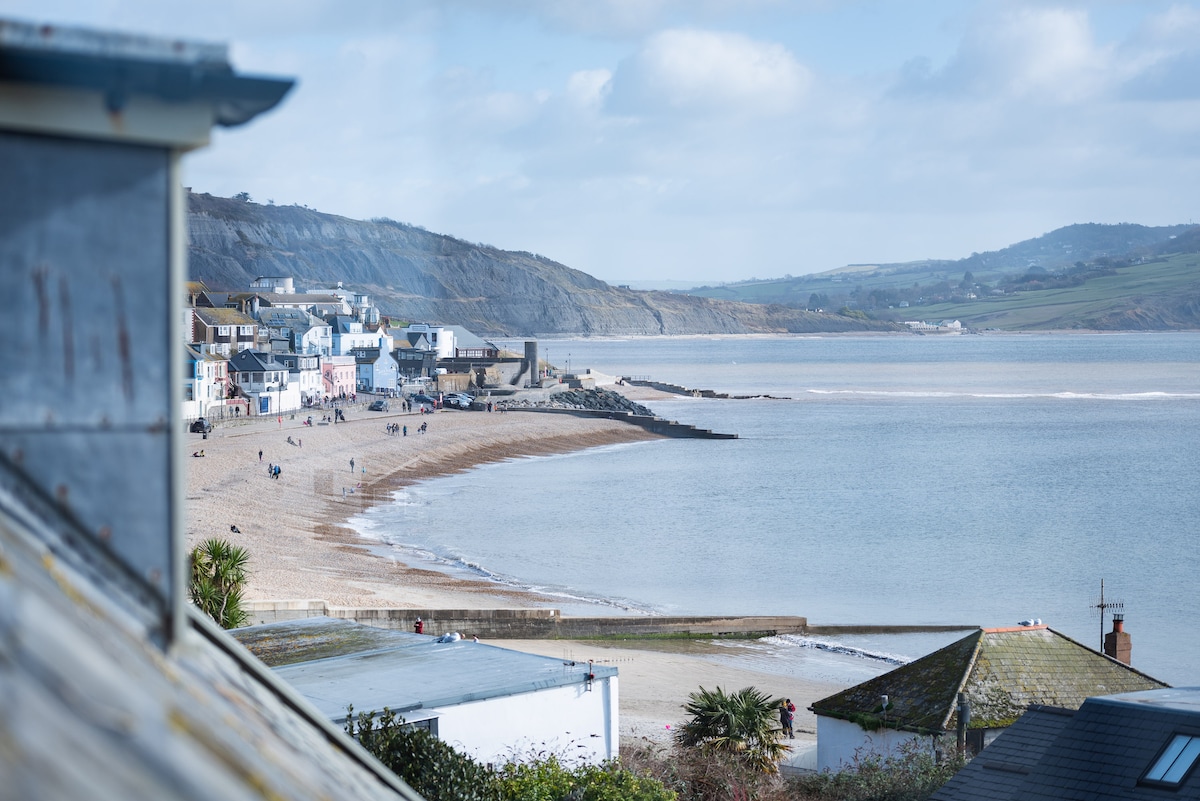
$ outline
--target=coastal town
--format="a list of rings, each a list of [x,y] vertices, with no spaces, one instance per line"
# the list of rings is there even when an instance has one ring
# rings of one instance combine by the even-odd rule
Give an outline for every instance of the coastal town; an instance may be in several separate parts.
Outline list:
[[[179,159],[207,142],[211,127],[239,125],[279,103],[292,81],[236,75],[223,47],[6,23],[0,27],[0,153],[14,200],[0,205],[0,278],[12,299],[14,346],[0,369],[12,394],[0,413],[0,764],[4,798],[304,799],[587,798],[584,782],[630,801],[815,798],[847,776],[918,770],[937,779],[922,798],[1200,798],[1200,690],[1172,687],[1137,668],[1123,607],[1100,599],[1103,647],[1088,647],[1034,617],[1003,626],[823,626],[798,615],[565,614],[559,598],[473,574],[470,566],[409,562],[367,520],[412,485],[517,457],[545,456],[613,445],[652,449],[670,435],[732,440],[634,412],[553,413],[509,401],[585,388],[650,403],[668,391],[586,371],[552,376],[532,340],[510,354],[456,325],[390,320],[363,294],[336,282],[298,290],[290,276],[267,275],[231,292],[188,281]],[[938,633],[948,644],[854,682],[742,658],[768,638],[844,635],[862,631]],[[438,505],[438,525],[463,528],[492,515],[514,515],[549,544],[572,534],[578,513],[566,502],[515,508],[499,496],[485,508]],[[561,769],[565,779],[548,793],[525,773]],[[213,602],[242,613],[230,626],[206,609]],[[388,742],[418,742],[422,751],[387,752]]]
[[[189,378],[183,386],[183,415],[186,420],[289,415],[370,394],[384,399],[412,395],[429,398],[476,389],[539,385],[543,369],[514,354],[501,355],[500,349],[460,326],[411,323],[396,326],[371,303],[368,295],[343,288],[342,282],[297,292],[291,276],[266,276],[257,278],[244,292],[215,292],[200,282],[189,282],[185,324]]]

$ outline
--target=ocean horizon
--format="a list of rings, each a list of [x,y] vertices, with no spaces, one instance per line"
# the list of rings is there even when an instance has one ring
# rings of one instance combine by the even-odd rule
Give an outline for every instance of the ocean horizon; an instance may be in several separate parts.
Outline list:
[[[540,354],[562,368],[652,379],[737,395],[771,395],[741,401],[683,398],[646,403],[660,417],[739,435],[737,440],[658,440],[492,464],[401,489],[391,501],[350,521],[359,532],[392,545],[406,561],[535,591],[570,613],[801,615],[816,624],[1008,626],[1034,617],[1089,647],[1098,648],[1104,631],[1097,605],[1103,578],[1107,601],[1123,602],[1135,667],[1173,685],[1190,683],[1200,648],[1188,634],[1196,613],[1194,527],[1199,514],[1200,333],[1079,335],[711,337],[541,341]],[[857,660],[890,670],[870,653],[913,659],[950,638],[858,643],[851,638],[832,647],[846,646],[834,672],[844,677]],[[815,647],[782,640],[760,644],[780,667]]]

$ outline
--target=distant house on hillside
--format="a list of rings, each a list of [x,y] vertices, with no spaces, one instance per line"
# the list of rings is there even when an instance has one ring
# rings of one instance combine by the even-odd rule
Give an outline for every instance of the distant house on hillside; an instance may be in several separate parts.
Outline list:
[[[890,672],[814,703],[810,708],[818,717],[818,769],[838,770],[850,763],[859,750],[889,753],[914,740],[931,750],[955,746],[960,718],[960,701],[969,707],[969,725],[964,733],[967,746],[977,753],[1024,712],[1031,703],[1077,709],[1088,697],[1161,688],[1168,686],[1112,658],[1088,648],[1043,625],[978,630],[944,648]],[[941,742],[949,734],[950,743]]]

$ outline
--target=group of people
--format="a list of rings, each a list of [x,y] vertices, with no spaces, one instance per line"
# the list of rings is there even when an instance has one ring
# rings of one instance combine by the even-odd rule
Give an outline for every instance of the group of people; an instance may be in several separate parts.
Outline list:
[[[281,472],[281,467],[278,465],[269,462],[268,467],[268,476],[274,479],[278,480]]]
[[[388,424],[386,428],[388,434],[393,435],[402,432],[403,437],[407,435],[407,425],[393,424]]]
[[[789,739],[794,739],[794,715],[796,708],[789,698],[781,701],[779,709],[780,720],[782,728],[782,733],[786,735]]]

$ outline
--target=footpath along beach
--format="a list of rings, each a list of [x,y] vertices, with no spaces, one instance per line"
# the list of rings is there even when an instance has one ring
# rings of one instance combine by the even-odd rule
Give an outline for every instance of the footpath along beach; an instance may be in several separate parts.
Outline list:
[[[440,412],[425,415],[372,412],[348,409],[346,423],[304,426],[304,415],[224,421],[205,440],[198,434],[186,434],[187,546],[218,536],[245,548],[250,554],[247,600],[268,601],[318,599],[337,607],[464,609],[554,608],[555,600],[488,582],[463,579],[405,564],[386,554],[385,548],[347,528],[346,521],[371,506],[389,503],[394,488],[508,458],[549,454],[654,438],[639,427],[618,421],[526,412]],[[815,721],[806,706],[843,687],[738,667],[737,644],[717,646],[701,641],[625,641],[497,640],[496,645],[545,655],[613,664],[620,669],[620,724],[623,738],[648,737],[661,742],[684,716],[681,706],[699,686],[736,690],[752,684],[773,695],[791,697],[799,710],[796,720],[797,745],[806,746],[815,736]],[[634,400],[653,400],[653,390],[635,390],[627,393]],[[389,424],[408,427],[408,435],[386,433]],[[268,465],[280,465],[278,479],[268,476]],[[427,423],[427,433],[417,433],[420,423]]]

